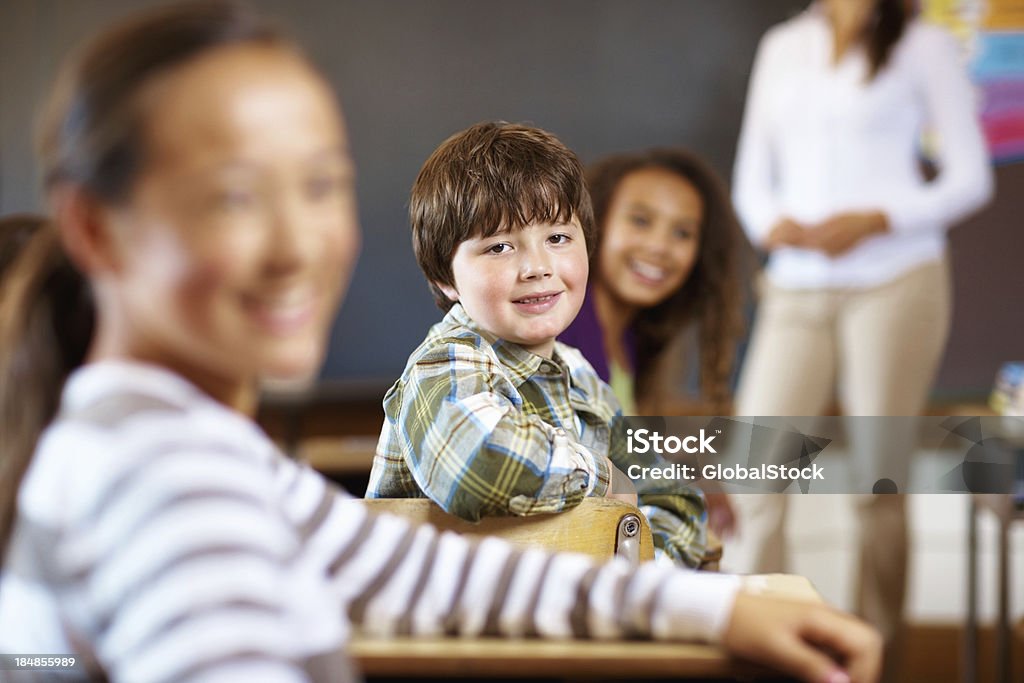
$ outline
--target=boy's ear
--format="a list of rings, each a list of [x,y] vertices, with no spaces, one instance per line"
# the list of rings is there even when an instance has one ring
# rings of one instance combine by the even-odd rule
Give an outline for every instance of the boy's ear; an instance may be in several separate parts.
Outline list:
[[[456,288],[453,286],[435,282],[435,286],[450,300],[454,302],[459,302],[459,294]]]
[[[51,191],[50,200],[54,219],[65,249],[72,261],[83,273],[91,275],[106,271],[118,272],[121,267],[121,256],[111,223],[109,209],[82,188],[71,185],[63,185]]]

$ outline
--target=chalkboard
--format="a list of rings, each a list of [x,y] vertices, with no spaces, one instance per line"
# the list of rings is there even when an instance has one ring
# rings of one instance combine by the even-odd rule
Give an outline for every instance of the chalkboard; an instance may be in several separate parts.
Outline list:
[[[408,0],[404,1],[266,0],[255,4],[280,20],[300,39],[340,92],[358,168],[358,190],[365,243],[349,294],[337,321],[323,376],[332,379],[393,379],[400,373],[407,356],[439,316],[412,255],[406,214],[408,191],[421,163],[445,137],[477,121],[489,119],[529,122],[554,132],[587,163],[612,152],[658,145],[685,145],[706,156],[725,177],[730,172],[749,72],[758,39],[766,28],[804,8],[806,0],[535,0],[508,2],[489,0]],[[0,213],[41,208],[29,134],[32,118],[64,53],[99,26],[141,4],[127,0],[6,0],[0,8]]]

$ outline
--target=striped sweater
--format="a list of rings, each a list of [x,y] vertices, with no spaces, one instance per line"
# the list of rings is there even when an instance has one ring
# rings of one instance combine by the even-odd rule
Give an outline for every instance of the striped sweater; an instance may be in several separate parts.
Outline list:
[[[44,435],[20,491],[18,518],[0,583],[0,653],[73,654],[89,665],[78,676],[145,683],[250,679],[264,681],[348,680],[353,676],[343,649],[352,628],[369,634],[480,635],[613,638],[631,635],[669,639],[715,639],[724,627],[738,583],[731,577],[698,574],[653,562],[634,570],[621,560],[598,566],[582,556],[518,550],[495,538],[477,543],[388,516],[376,516],[311,470],[285,458],[250,420],[211,400],[182,378],[157,367],[121,362],[99,362],[76,371],[65,386],[60,414]],[[34,680],[27,671],[12,680]]]

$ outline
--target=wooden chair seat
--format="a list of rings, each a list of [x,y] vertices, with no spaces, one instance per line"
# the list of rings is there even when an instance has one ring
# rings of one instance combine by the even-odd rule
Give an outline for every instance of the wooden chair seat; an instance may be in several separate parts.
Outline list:
[[[620,554],[634,564],[654,558],[653,538],[647,521],[636,507],[615,499],[594,497],[585,499],[579,506],[565,512],[519,517],[488,517],[476,523],[466,521],[445,512],[430,499],[368,499],[364,501],[373,512],[397,515],[419,523],[427,523],[439,529],[475,537],[494,535],[520,547],[537,546],[550,550],[583,553],[604,561]]]

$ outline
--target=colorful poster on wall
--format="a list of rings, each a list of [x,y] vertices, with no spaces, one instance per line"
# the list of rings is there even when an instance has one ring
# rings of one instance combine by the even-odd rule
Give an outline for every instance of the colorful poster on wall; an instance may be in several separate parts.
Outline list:
[[[948,26],[964,43],[972,77],[979,88],[983,104],[981,114],[986,136],[994,159],[998,162],[1024,161],[1024,0],[923,0],[922,13],[925,19]]]

